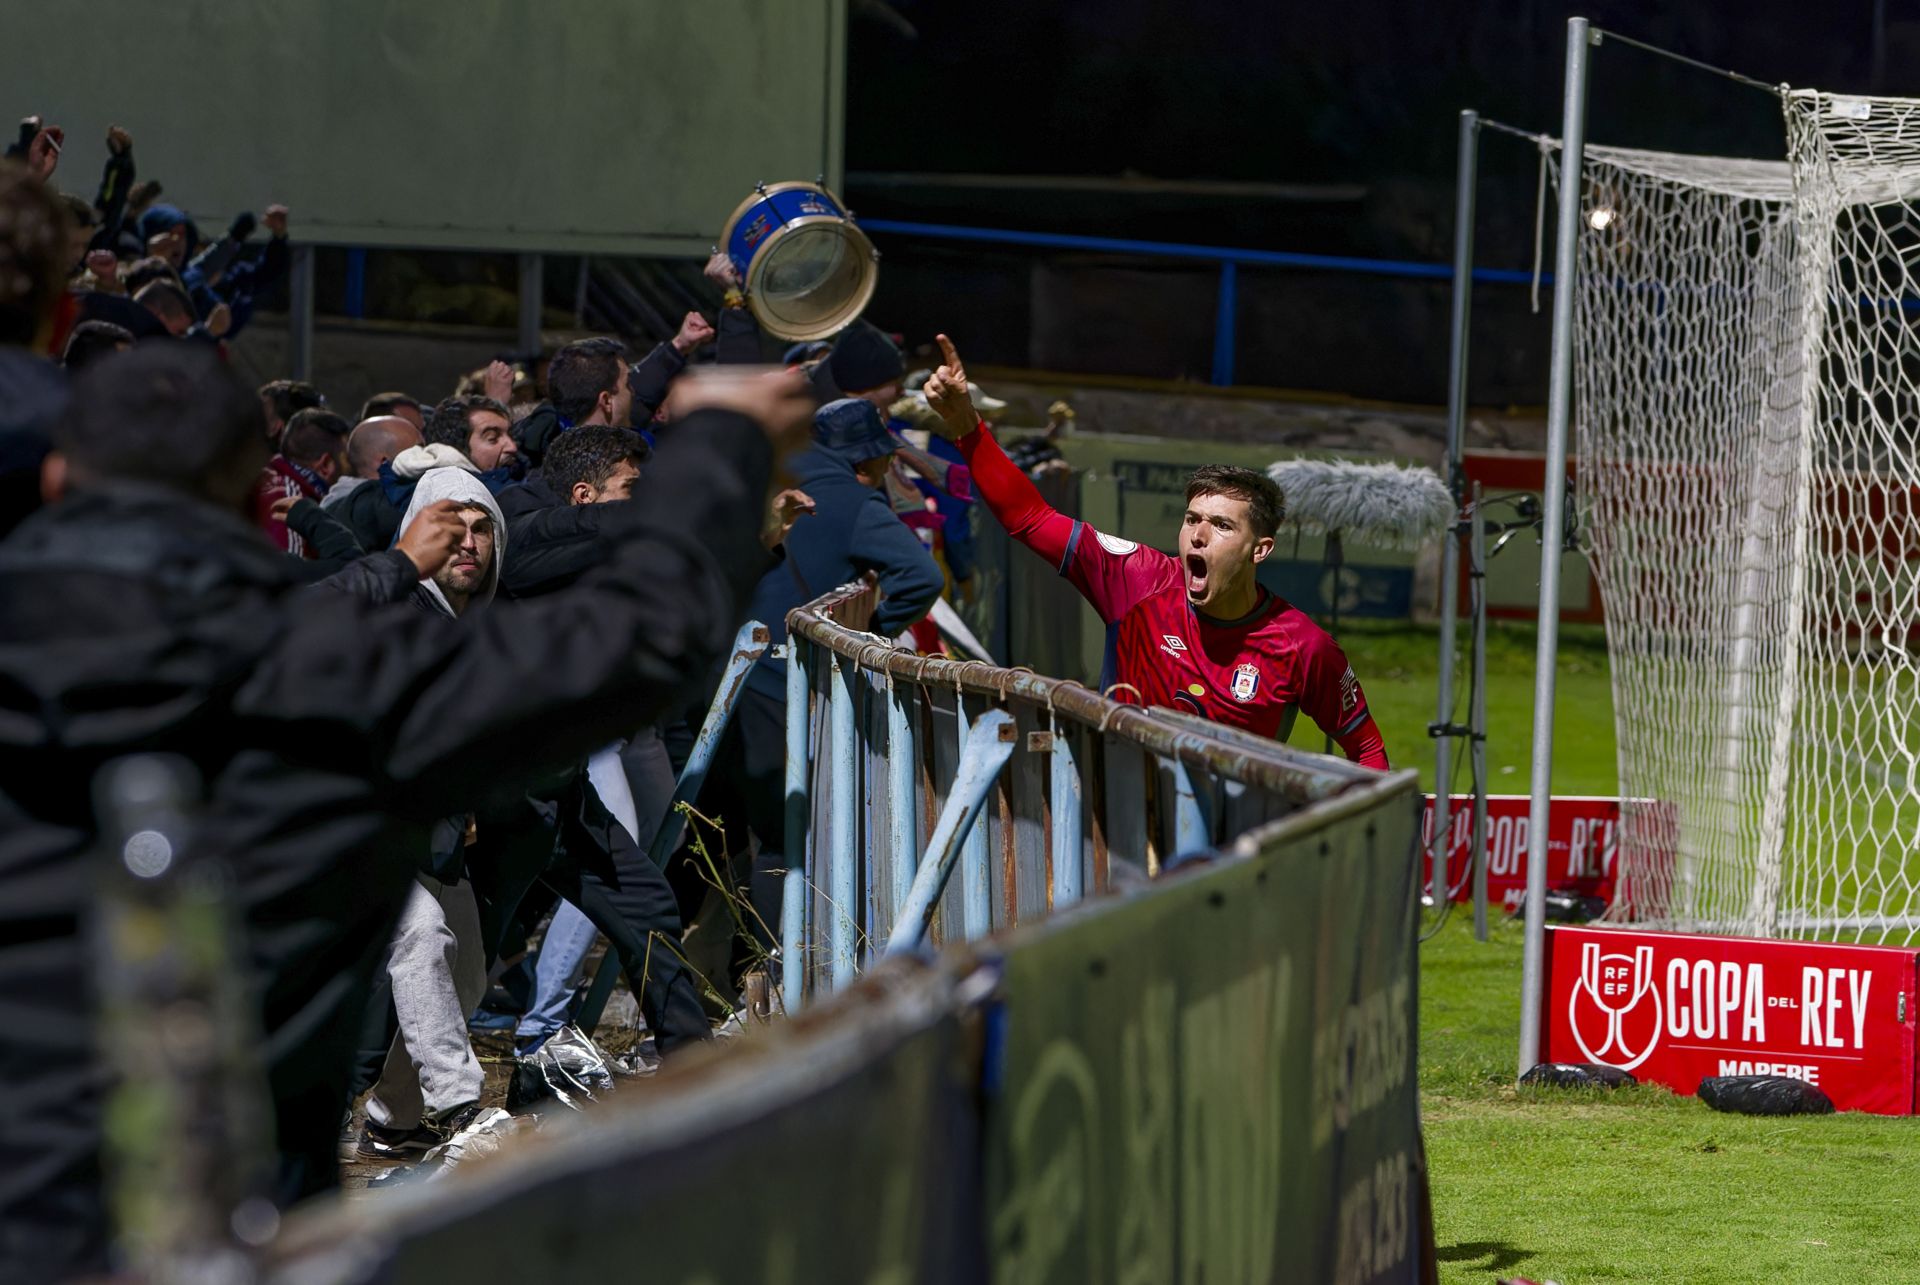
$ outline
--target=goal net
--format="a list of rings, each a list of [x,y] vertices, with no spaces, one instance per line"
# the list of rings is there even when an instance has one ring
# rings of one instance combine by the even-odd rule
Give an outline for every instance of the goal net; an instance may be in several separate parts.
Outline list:
[[[1606,611],[1622,795],[1660,801],[1624,810],[1614,918],[1683,930],[1907,942],[1920,930],[1920,378],[1920,102],[1793,92],[1786,97],[1788,159],[1765,162],[1588,147],[1583,163],[1575,358],[1575,494],[1587,551]]]

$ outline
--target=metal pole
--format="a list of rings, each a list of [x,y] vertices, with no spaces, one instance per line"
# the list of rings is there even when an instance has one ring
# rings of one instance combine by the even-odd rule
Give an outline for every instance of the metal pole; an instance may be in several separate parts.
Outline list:
[[[1212,359],[1211,382],[1217,386],[1231,386],[1235,378],[1237,307],[1237,264],[1231,259],[1221,262],[1217,294],[1214,348]]]
[[[541,324],[544,287],[544,259],[540,253],[521,253],[518,258],[518,351],[526,355],[539,351],[541,346]]]
[[[662,869],[678,844],[686,826],[678,805],[695,800],[703,786],[718,747],[741,696],[752,667],[766,654],[771,632],[760,621],[749,621],[738,630],[731,655],[720,685],[677,782],[667,811],[650,845],[649,856]]]
[[[992,930],[992,898],[986,827],[969,824],[960,830],[962,882],[962,932],[967,940],[988,936]],[[956,721],[963,767],[973,736],[966,713],[964,695],[956,690],[955,701]],[[932,861],[936,846],[930,839],[927,860]],[[984,724],[999,711],[988,711],[979,722]],[[957,779],[949,798],[960,791]]]
[[[1473,109],[1460,112],[1457,149],[1455,230],[1450,322],[1450,348],[1446,478],[1456,513],[1442,546],[1438,692],[1435,728],[1436,758],[1432,852],[1431,904],[1440,909],[1450,897],[1452,747],[1457,727],[1453,710],[1461,533],[1457,521],[1464,500],[1461,468],[1466,410],[1479,116]]]
[[[887,690],[888,743],[887,748],[887,785],[891,903],[887,908],[889,935],[903,905],[918,868],[918,816],[916,782],[919,757],[913,706],[917,689],[888,675]]]
[[[1523,1074],[1538,1062],[1543,981],[1548,822],[1551,801],[1560,573],[1562,560],[1568,439],[1572,407],[1572,350],[1583,167],[1589,24],[1577,16],[1568,22],[1553,306],[1547,452],[1539,593],[1531,793],[1518,1073]]]
[[[1083,894],[1082,848],[1083,844],[1082,811],[1082,787],[1072,749],[1072,733],[1055,722],[1051,729],[1053,733],[1050,790],[1052,875],[1051,909],[1059,909],[1077,902]]]
[[[856,849],[855,806],[860,784],[857,776],[858,752],[851,685],[856,667],[852,661],[830,655],[828,676],[829,688],[829,874],[831,987],[838,991],[854,981],[856,957]]]
[[[958,858],[975,832],[985,833],[977,823],[995,781],[1014,750],[1017,731],[1015,720],[1003,710],[989,710],[976,720],[963,739],[955,777],[908,896],[896,921],[885,952],[888,956],[910,952],[919,946]]]
[[[287,365],[293,379],[311,380],[313,368],[315,298],[315,249],[311,244],[296,243],[291,247],[288,304],[288,342]]]
[[[1488,933],[1486,848],[1487,834],[1487,792],[1485,762],[1486,720],[1486,651],[1487,623],[1485,583],[1487,557],[1480,485],[1474,482],[1471,492],[1469,559],[1472,582],[1472,697],[1469,718],[1469,746],[1473,793],[1472,834],[1468,858],[1472,867],[1475,940],[1485,943]]]
[[[786,660],[786,733],[784,852],[787,865],[782,903],[782,931],[781,968],[783,1009],[788,1015],[796,1014],[804,1004],[807,975],[804,935],[807,893],[805,872],[809,823],[809,645],[790,632]]]
[[[1166,761],[1170,769],[1174,788],[1174,840],[1172,861],[1204,853],[1211,849],[1210,827],[1204,806],[1186,764],[1175,757]]]

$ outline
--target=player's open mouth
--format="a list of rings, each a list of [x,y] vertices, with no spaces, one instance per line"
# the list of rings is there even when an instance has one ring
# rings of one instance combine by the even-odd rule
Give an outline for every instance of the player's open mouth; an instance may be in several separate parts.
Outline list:
[[[1184,560],[1190,589],[1203,587],[1207,577],[1208,571],[1207,563],[1203,557],[1197,554],[1188,554]]]

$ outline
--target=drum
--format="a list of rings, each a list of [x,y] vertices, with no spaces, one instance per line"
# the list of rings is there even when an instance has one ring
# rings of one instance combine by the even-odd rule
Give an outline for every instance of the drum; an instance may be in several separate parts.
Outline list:
[[[877,282],[877,253],[834,195],[817,183],[797,181],[761,186],[733,212],[720,241],[741,276],[748,305],[765,331],[788,341],[808,341],[832,336],[856,319],[868,303]]]

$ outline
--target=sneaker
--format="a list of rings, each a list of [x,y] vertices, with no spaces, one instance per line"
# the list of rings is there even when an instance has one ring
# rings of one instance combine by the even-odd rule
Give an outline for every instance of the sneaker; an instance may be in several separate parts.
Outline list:
[[[389,1163],[416,1161],[443,1140],[442,1135],[426,1124],[405,1130],[379,1125],[368,1119],[364,1125],[354,1150],[355,1155],[359,1160]]]
[[[422,1164],[437,1173],[467,1162],[497,1153],[508,1137],[520,1129],[520,1122],[499,1107],[485,1108],[475,1103],[457,1109],[427,1126],[436,1130],[444,1140],[424,1154]]]

